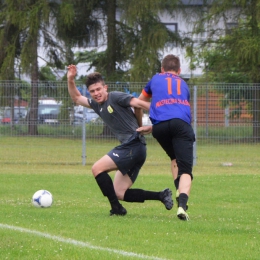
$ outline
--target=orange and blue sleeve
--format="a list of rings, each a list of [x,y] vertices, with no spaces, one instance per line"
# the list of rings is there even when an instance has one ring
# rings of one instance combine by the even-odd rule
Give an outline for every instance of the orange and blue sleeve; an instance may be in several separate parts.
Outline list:
[[[143,88],[142,93],[143,95],[148,98],[151,98],[153,96],[150,94],[148,94]]]

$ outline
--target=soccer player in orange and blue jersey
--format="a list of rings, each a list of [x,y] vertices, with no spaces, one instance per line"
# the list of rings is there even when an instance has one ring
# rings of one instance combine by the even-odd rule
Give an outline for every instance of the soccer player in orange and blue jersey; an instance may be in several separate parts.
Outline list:
[[[142,91],[139,99],[146,101],[151,101],[150,112],[150,118],[153,126],[145,126],[138,128],[138,131],[144,134],[152,133],[171,160],[172,172],[176,189],[176,198],[178,205],[177,215],[180,220],[189,220],[189,216],[186,212],[187,208],[187,204],[190,192],[193,177],[192,173],[193,157],[193,144],[195,140],[195,135],[191,123],[190,96],[189,88],[185,81],[179,76],[181,70],[180,67],[180,61],[178,57],[174,55],[168,55],[163,58],[161,69],[161,73],[154,75]]]

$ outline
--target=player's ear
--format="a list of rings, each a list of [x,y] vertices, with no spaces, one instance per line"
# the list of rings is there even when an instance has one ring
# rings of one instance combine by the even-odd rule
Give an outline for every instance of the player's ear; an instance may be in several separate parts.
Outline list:
[[[165,71],[163,67],[161,67],[161,73],[164,73]]]
[[[181,71],[181,69],[180,67],[177,73],[177,75],[180,75]]]

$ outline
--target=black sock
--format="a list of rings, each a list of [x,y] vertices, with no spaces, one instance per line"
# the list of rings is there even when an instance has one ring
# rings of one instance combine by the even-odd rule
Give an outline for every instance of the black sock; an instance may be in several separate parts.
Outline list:
[[[188,200],[188,195],[184,193],[181,193],[179,196],[179,207],[182,207],[186,212],[186,207]]]
[[[118,200],[116,195],[111,177],[109,176],[107,172],[102,172],[95,177],[96,181],[100,188],[103,194],[103,195],[107,197],[110,203],[112,208],[117,208],[121,206],[121,205]]]
[[[179,184],[179,179],[181,178],[177,177],[174,181],[174,183],[176,190],[178,190]]]
[[[145,193],[145,200],[160,200],[160,192],[148,191],[144,191]]]
[[[131,202],[143,202],[146,200],[160,200],[159,196],[160,192],[147,191],[140,189],[127,189],[124,195],[124,201]]]

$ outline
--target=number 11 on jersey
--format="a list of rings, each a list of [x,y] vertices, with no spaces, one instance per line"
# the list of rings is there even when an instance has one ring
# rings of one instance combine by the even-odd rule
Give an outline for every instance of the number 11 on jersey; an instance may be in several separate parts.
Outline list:
[[[164,78],[167,80],[168,94],[171,95],[172,93],[172,78],[170,77],[166,77],[168,78]],[[181,95],[181,80],[179,79],[173,79],[176,81],[177,87],[177,95]]]

